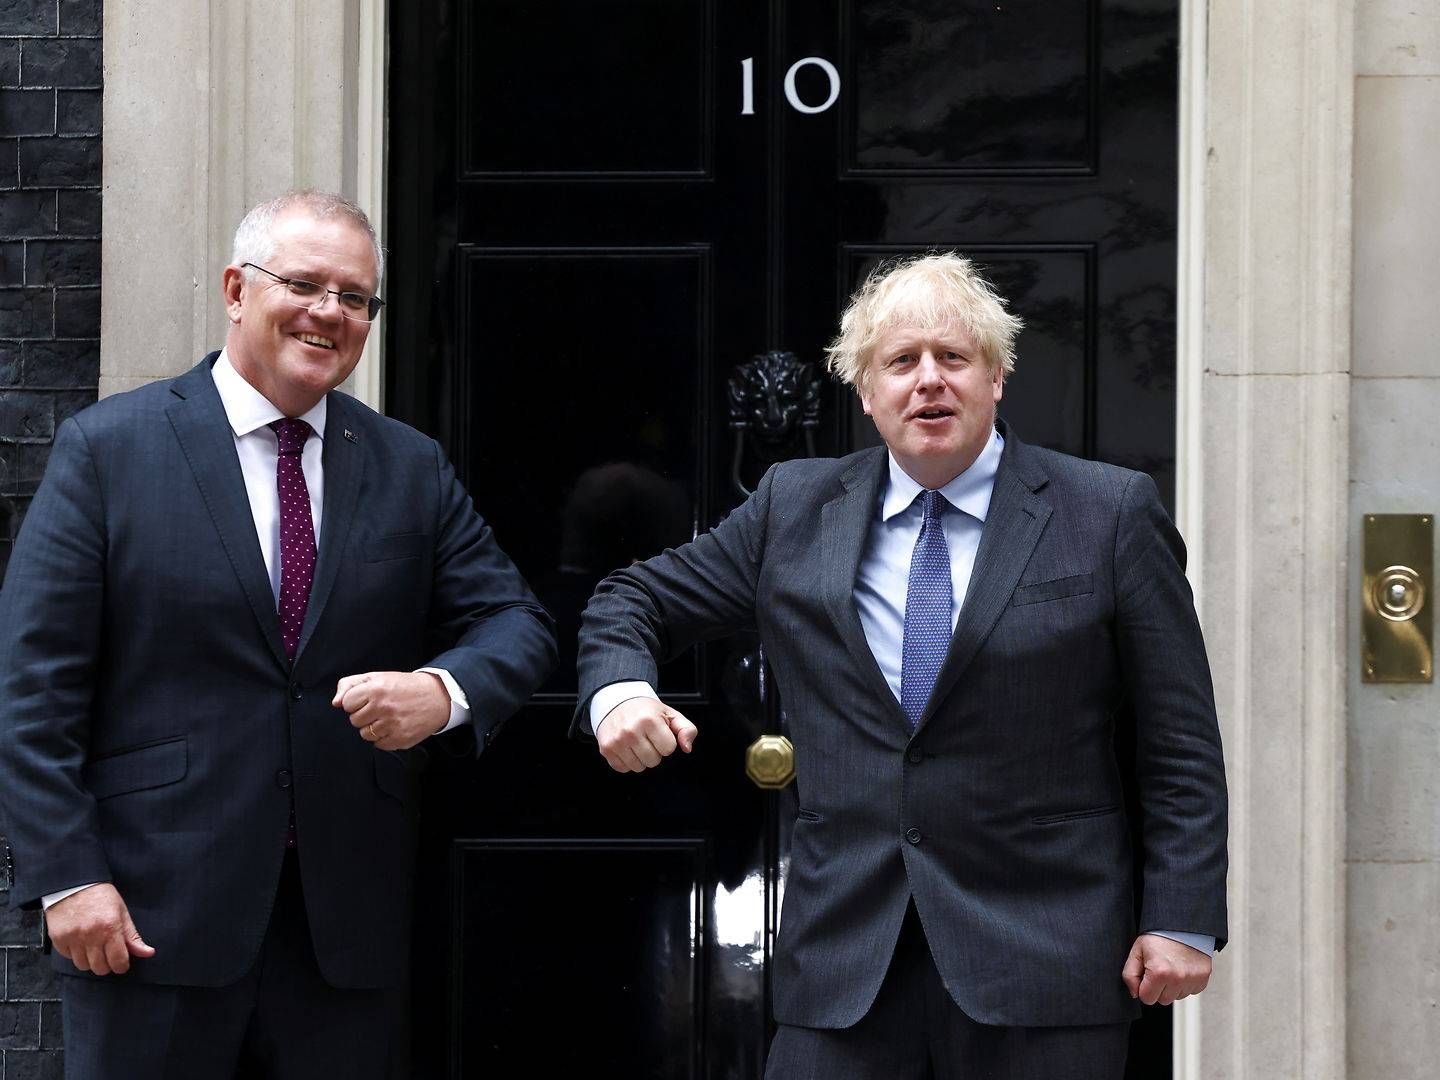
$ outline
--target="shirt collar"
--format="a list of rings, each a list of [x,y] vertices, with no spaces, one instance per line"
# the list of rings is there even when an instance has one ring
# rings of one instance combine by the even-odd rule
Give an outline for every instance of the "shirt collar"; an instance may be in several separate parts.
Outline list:
[[[949,504],[983,522],[987,516],[1004,442],[998,431],[992,431],[992,436],[974,462],[940,489]],[[881,520],[886,521],[908,508],[923,489],[899,464],[892,453],[888,453],[888,481],[881,507]]]
[[[236,438],[250,434],[278,419],[284,418],[284,414],[238,373],[229,360],[227,351],[223,350],[212,368],[212,375],[228,420]],[[322,397],[318,403],[299,418],[309,423],[316,436],[323,440],[327,413],[327,397]]]

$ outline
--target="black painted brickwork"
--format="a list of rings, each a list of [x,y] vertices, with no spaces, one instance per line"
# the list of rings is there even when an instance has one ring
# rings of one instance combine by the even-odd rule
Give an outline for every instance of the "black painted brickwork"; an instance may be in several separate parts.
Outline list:
[[[100,197],[101,165],[101,0],[0,0],[0,572],[8,561],[13,535],[43,472],[56,425],[96,399],[99,374]],[[41,948],[42,932],[39,914],[8,907],[9,872],[0,851],[0,1080],[61,1080],[59,987]]]

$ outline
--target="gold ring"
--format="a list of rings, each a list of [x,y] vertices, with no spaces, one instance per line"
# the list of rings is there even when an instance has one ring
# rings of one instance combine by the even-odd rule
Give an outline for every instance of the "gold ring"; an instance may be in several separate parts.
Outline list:
[[[373,722],[367,726],[366,731],[369,733],[368,738],[372,741],[378,741],[378,737],[375,733],[374,729],[376,724]]]

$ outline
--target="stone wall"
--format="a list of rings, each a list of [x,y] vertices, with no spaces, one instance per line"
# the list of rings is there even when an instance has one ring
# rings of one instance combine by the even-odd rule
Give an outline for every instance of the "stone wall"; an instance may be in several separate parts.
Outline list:
[[[8,559],[13,536],[42,475],[56,425],[96,399],[100,365],[101,0],[0,0],[0,572]],[[61,1077],[58,990],[41,944],[39,915],[6,907],[10,879],[8,861],[0,852],[0,1080]]]
[[[1440,513],[1440,271],[1440,210],[1434,181],[1440,160],[1440,18],[1433,5],[1397,0],[1360,0],[1356,9],[1354,253],[1355,291],[1349,514],[1352,612],[1359,610],[1362,557],[1361,522],[1365,513]],[[1440,688],[1433,684],[1363,684],[1355,661],[1349,673],[1347,878],[1348,1040],[1350,1078],[1432,1076],[1440,1053]],[[1358,617],[1351,615],[1349,656],[1360,656]]]

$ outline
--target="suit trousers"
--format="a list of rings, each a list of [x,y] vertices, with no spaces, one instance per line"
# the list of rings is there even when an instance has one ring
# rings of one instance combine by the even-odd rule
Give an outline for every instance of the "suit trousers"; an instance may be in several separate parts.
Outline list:
[[[780,1025],[773,1040],[765,1074],[766,1080],[979,1080],[1123,1080],[1130,1023],[1077,1027],[1000,1027],[981,1024],[966,1016],[946,990],[934,962],[912,900],[908,908],[892,960],[874,1003],[863,1018],[849,1028],[828,1030]]]
[[[325,983],[316,961],[306,915],[296,854],[287,850],[277,896],[261,950],[251,970],[235,984],[216,988],[145,984],[120,976],[63,978],[63,1021],[67,1080],[309,1080],[321,1076],[379,1080],[403,1074],[404,1001],[400,990],[340,990]]]

